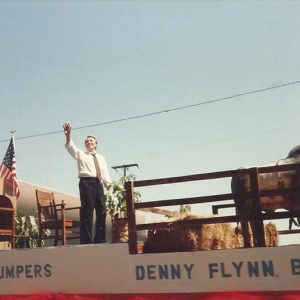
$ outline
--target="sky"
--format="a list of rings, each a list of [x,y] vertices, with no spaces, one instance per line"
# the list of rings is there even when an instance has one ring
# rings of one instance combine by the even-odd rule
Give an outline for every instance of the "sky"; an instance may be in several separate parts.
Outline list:
[[[19,180],[40,185],[78,196],[77,164],[64,149],[65,138],[62,128],[64,122],[70,121],[74,127],[72,138],[78,147],[84,148],[84,138],[90,134],[95,135],[100,142],[99,150],[110,166],[136,163],[140,166],[129,170],[138,180],[178,176],[273,164],[285,157],[292,148],[299,144],[300,46],[300,1],[88,1],[28,1],[0,0],[0,87],[1,109],[0,154],[4,157],[11,135],[10,131],[15,130],[17,171]],[[230,182],[217,184],[197,184],[182,186],[145,189],[141,201],[191,196],[198,192],[206,194],[230,190]],[[116,181],[124,172],[111,170],[111,176]],[[267,90],[238,97],[229,97],[263,89]],[[268,89],[290,83],[295,83],[280,88]],[[208,206],[201,211],[208,214]]]

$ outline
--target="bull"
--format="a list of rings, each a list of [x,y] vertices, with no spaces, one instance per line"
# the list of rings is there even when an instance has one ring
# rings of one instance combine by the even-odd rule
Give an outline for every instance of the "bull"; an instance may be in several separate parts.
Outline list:
[[[284,194],[260,197],[260,202],[261,210],[265,212],[274,212],[278,209],[285,209],[289,211],[300,210],[300,170],[288,171],[258,174],[258,178],[259,190],[269,190],[283,188],[287,188],[290,192]],[[235,204],[237,216],[250,216],[253,205],[253,201],[251,197],[242,195],[251,191],[250,175],[233,175],[231,182],[231,188]],[[292,149],[286,158],[277,161],[277,165],[300,163],[300,145]],[[249,225],[246,217],[241,222],[241,228],[245,247],[250,247],[250,240]],[[290,229],[293,223],[299,226],[299,219],[290,218]],[[253,233],[254,231],[253,219],[250,223]]]

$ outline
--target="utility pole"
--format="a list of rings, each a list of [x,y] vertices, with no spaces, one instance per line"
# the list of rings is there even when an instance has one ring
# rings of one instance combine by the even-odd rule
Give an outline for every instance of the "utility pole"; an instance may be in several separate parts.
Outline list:
[[[126,164],[117,166],[113,166],[112,168],[117,171],[119,169],[123,169],[123,172],[125,178],[126,176],[126,171],[130,169],[129,168],[133,167],[137,167],[137,168],[139,167],[138,164],[134,163],[135,164]]]

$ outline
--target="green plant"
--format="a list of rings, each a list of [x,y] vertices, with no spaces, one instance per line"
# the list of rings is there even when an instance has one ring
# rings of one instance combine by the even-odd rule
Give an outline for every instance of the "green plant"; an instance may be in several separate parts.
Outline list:
[[[135,178],[133,175],[130,175],[121,177],[119,181],[114,181],[108,184],[106,184],[106,187],[109,191],[107,196],[106,207],[107,211],[113,220],[120,218],[124,218],[127,217],[127,209],[126,198],[125,183],[126,181],[135,180]],[[134,201],[138,203],[141,196],[139,192],[135,191],[134,192]]]
[[[36,220],[36,217],[33,216],[28,214],[21,211],[17,211],[16,218],[16,234],[23,236],[16,240],[16,248],[36,248],[38,247],[38,243],[39,231]],[[49,233],[49,231],[45,232],[46,237]],[[42,241],[42,246],[44,246],[44,241]]]

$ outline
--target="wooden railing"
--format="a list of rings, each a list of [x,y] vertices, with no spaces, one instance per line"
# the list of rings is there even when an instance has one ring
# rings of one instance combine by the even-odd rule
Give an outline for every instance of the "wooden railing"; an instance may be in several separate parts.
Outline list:
[[[209,180],[224,178],[230,178],[239,175],[249,175],[251,182],[251,191],[243,194],[238,194],[238,196],[247,197],[252,197],[253,201],[252,211],[247,215],[213,216],[215,217],[176,221],[183,226],[190,226],[206,224],[223,223],[229,223],[238,222],[242,220],[255,220],[254,236],[256,237],[255,242],[255,246],[265,246],[264,229],[263,220],[282,219],[293,217],[297,212],[285,211],[269,213],[262,213],[259,199],[263,196],[283,195],[290,192],[289,189],[283,188],[268,190],[260,190],[258,178],[258,174],[300,170],[300,163],[296,164],[291,164],[263,167],[259,167],[199,174],[176,177],[156,179],[136,181],[129,181],[125,183],[127,207],[128,211],[129,245],[129,254],[137,254],[137,231],[160,229],[167,228],[171,226],[170,222],[164,222],[144,224],[136,224],[136,210],[148,208],[154,208],[162,206],[168,206],[207,203],[229,200],[233,200],[234,196],[232,193],[208,195],[210,196],[191,197],[182,199],[168,199],[153,201],[135,203],[133,195],[135,188],[159,185],[198,181]],[[234,205],[230,204],[231,208]]]

